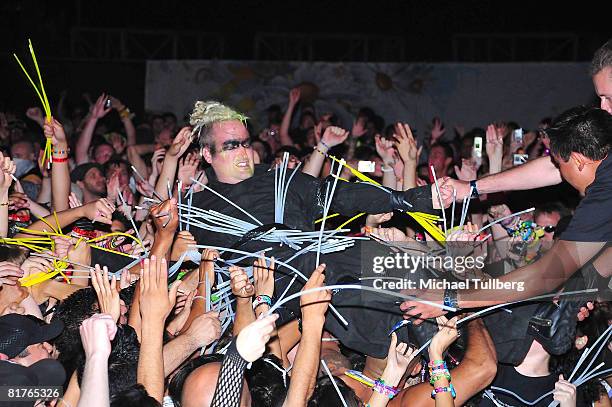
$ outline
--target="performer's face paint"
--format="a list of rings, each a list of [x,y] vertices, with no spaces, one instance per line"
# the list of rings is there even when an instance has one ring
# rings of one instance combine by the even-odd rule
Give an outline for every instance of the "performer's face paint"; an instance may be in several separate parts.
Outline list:
[[[212,166],[219,181],[226,183],[234,184],[251,177],[254,172],[254,157],[253,150],[250,144],[250,137],[248,131],[241,122],[237,121],[227,121],[215,124],[212,134],[213,147],[204,149],[204,157],[208,163]],[[214,147],[214,153],[210,150]]]

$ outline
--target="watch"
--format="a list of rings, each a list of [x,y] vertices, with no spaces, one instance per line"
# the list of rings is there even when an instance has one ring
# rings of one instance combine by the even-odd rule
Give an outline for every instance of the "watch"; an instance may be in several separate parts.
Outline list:
[[[477,181],[478,180],[472,180],[470,181],[470,185],[472,188],[472,193],[470,197],[471,198],[477,198],[479,197],[479,193],[476,185]]]

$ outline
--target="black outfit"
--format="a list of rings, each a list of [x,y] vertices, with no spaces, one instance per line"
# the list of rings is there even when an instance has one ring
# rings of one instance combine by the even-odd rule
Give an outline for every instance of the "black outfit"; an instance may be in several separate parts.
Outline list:
[[[553,390],[558,379],[552,374],[541,377],[528,377],[521,374],[512,366],[499,364],[496,377],[491,385],[509,390],[515,393],[525,400],[531,402],[548,392]],[[512,396],[498,391],[494,391],[494,395],[502,406],[523,406],[524,404]],[[553,396],[549,395],[532,407],[546,407],[553,401]],[[479,404],[480,407],[495,407],[494,403],[485,396]]]
[[[220,370],[214,395],[211,403],[211,407],[238,407],[240,404],[242,392],[244,372],[248,364],[241,356],[238,352],[236,346],[236,339],[234,339],[230,345],[223,359],[222,365]]]
[[[349,327],[344,327],[332,313],[328,311],[325,327],[347,346],[363,353],[379,358],[387,356],[389,342],[388,331],[402,317],[398,306],[392,303],[397,299],[353,290],[341,290],[333,294],[332,302],[337,309],[349,322]],[[362,212],[374,214],[388,212],[398,209],[433,213],[431,187],[427,186],[404,191],[386,192],[368,184],[338,181],[329,212],[350,216]],[[236,184],[225,184],[218,181],[212,172],[208,174],[210,188],[221,194],[248,212],[265,225],[274,224],[274,188],[275,174],[265,165],[256,165],[254,176]],[[313,177],[298,171],[293,178],[287,194],[283,224],[294,230],[315,231],[314,221],[322,216],[326,187],[334,181],[330,176],[324,180]],[[355,246],[344,251],[321,255],[321,262],[326,264],[326,284],[359,284],[362,266],[360,259],[360,241],[356,241]],[[251,219],[237,209],[209,191],[205,190],[193,195],[193,207],[209,209],[252,223]],[[197,243],[230,248],[241,238],[226,234],[212,232],[193,227],[192,231]],[[252,253],[265,248],[274,247],[266,254],[282,260],[288,258],[296,252],[287,246],[254,240],[250,240],[240,246],[240,250]],[[302,254],[290,263],[308,277],[315,268],[316,252]],[[294,273],[279,265],[276,271],[275,293],[282,293],[292,278]],[[292,314],[299,315],[299,298],[286,304]],[[288,295],[300,290],[305,282],[298,278],[289,291]],[[252,265],[253,259],[249,259],[244,264]],[[403,200],[411,204],[412,208],[406,207]]]
[[[586,188],[585,195],[576,209],[575,213],[568,227],[560,237],[563,240],[585,242],[612,242],[612,158],[609,154],[597,168],[594,182]]]

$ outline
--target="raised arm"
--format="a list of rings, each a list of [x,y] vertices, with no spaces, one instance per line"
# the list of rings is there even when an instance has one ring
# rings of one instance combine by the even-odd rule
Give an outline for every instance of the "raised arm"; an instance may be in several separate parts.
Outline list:
[[[549,156],[535,159],[524,164],[499,173],[482,178],[476,181],[476,187],[479,194],[491,193],[505,191],[525,190],[539,188],[559,184],[562,180],[560,172]],[[469,193],[470,187],[469,182],[455,181],[454,184],[457,191],[457,197],[462,200]]]
[[[333,126],[328,126],[320,139],[312,154],[309,156],[308,160],[304,166],[303,172],[314,177],[319,177],[329,149],[344,142],[348,136],[348,132],[339,127]],[[315,126],[315,135],[320,135],[320,125]]]
[[[89,162],[88,152],[93,136],[95,128],[99,119],[104,117],[111,109],[104,106],[107,99],[106,95],[102,93],[93,106],[84,128],[79,137],[76,144],[75,151],[76,164],[78,165]]]
[[[53,150],[52,155],[51,182],[52,192],[51,196],[53,209],[56,211],[63,211],[69,208],[68,198],[70,194],[70,170],[68,160],[68,144],[63,127],[57,120],[53,119],[51,123],[45,123],[44,128],[45,136],[52,139]]]
[[[308,400],[312,395],[315,386],[320,358],[321,338],[327,309],[331,300],[331,292],[327,290],[322,290],[303,295],[300,300],[302,315],[303,332],[298,351],[295,359],[291,383],[283,406],[306,406]],[[326,265],[320,264],[314,271],[302,290],[306,290],[318,287],[324,287],[325,277],[323,273]]]
[[[9,189],[13,181],[12,178],[16,168],[10,157],[4,157],[0,152],[0,237],[5,238],[8,234],[8,225]]]
[[[301,93],[299,88],[295,88],[290,91],[289,96],[289,101],[287,109],[283,117],[280,130],[280,140],[282,145],[285,146],[285,145],[292,146],[293,142],[289,134],[290,127],[294,110],[296,106],[300,99]]]
[[[173,186],[179,159],[185,152],[191,143],[191,129],[188,127],[183,127],[173,141],[165,156],[160,176],[159,177],[155,186],[155,190],[161,197],[165,199],[169,198],[167,185]]]
[[[127,140],[126,145],[131,146],[136,144],[136,130],[131,119],[132,115],[128,107],[123,104],[120,100],[114,97],[111,97],[112,108],[116,109],[123,124],[126,132]]]
[[[102,198],[80,207],[71,208],[57,213],[57,221],[55,215],[50,215],[30,225],[27,229],[38,231],[45,231],[52,232],[52,227],[57,228],[59,222],[60,228],[64,228],[81,218],[86,218],[110,225],[113,211],[115,211],[115,207],[104,198]],[[32,237],[26,231],[16,234],[15,238]]]

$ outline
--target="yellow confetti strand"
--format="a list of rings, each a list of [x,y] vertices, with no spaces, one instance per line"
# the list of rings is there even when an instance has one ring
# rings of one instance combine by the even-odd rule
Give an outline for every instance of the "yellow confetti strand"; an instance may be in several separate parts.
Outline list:
[[[40,84],[40,88],[42,95],[43,99],[43,103],[47,117],[47,121],[51,122],[51,111],[50,106],[45,90],[44,85],[35,53],[33,47],[32,43],[30,39],[28,39],[30,53],[39,79]]]
[[[95,245],[91,244],[90,247],[100,250],[116,254],[120,255],[134,259],[135,259],[139,258],[137,256],[133,256],[129,254],[109,249]]]

